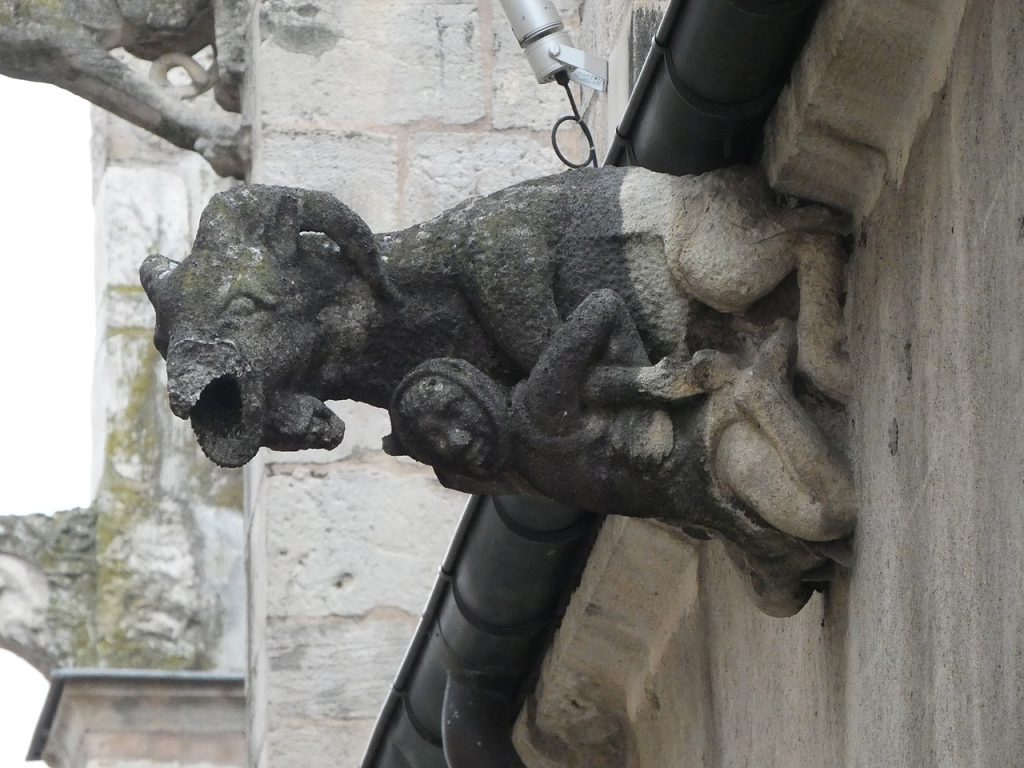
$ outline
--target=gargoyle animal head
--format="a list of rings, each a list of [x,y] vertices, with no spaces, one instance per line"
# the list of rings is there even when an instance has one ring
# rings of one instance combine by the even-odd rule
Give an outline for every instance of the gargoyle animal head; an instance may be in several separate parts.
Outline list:
[[[369,228],[352,210],[327,193],[256,185],[236,187],[214,197],[204,212],[192,252],[180,265],[157,254],[146,259],[140,270],[141,281],[158,315],[154,342],[166,360],[171,410],[179,417],[190,419],[204,453],[221,466],[242,466],[263,446],[287,450],[335,447],[344,435],[344,423],[321,401],[331,396],[327,383],[338,370],[333,354],[359,351],[365,343],[365,327],[391,294]],[[353,348],[337,350],[339,334]]]

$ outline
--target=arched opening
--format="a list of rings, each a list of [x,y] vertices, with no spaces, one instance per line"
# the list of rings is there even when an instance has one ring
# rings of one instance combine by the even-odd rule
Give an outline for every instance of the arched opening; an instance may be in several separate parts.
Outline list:
[[[22,768],[28,766],[39,768],[45,765],[42,761],[25,761],[32,735],[49,688],[47,681],[44,676],[27,662],[9,651],[0,649],[0,680],[4,681],[0,689],[0,722],[3,726],[0,730],[0,767],[5,768]]]

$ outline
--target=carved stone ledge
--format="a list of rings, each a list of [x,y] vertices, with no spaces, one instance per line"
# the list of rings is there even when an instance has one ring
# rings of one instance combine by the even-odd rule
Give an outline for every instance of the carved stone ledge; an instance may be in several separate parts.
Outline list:
[[[701,638],[698,575],[701,547],[663,524],[614,517],[608,518],[590,556],[586,572],[544,662],[538,686],[521,713],[514,735],[516,746],[526,763],[536,768],[584,768],[620,768],[638,765],[637,719],[646,717],[657,703],[656,680],[665,663],[675,677],[687,680],[689,685],[707,688],[707,673]],[[692,710],[672,724],[688,744],[704,740],[707,729],[703,711]],[[672,650],[679,633],[686,635],[689,627],[692,642],[687,653],[679,655]]]
[[[515,745],[530,768],[662,768],[666,766],[739,765],[825,766],[842,764],[847,584],[842,579],[827,596],[817,596],[798,616],[779,621],[754,610],[721,545],[715,542],[690,542],[668,527],[647,521],[608,518],[597,540],[579,586],[541,667],[538,683],[519,716],[514,733]]]
[[[911,0],[831,0],[824,5],[809,40],[766,127],[765,166],[772,186],[790,194],[846,209],[861,217],[871,212],[886,181],[899,182],[918,131],[943,86],[966,0],[939,0],[924,3]]]
[[[241,768],[245,763],[245,698],[242,678],[187,672],[154,672],[139,670],[69,669],[53,673],[50,692],[30,747],[30,759],[43,759],[54,768],[81,768],[99,765],[145,765],[151,768]]]

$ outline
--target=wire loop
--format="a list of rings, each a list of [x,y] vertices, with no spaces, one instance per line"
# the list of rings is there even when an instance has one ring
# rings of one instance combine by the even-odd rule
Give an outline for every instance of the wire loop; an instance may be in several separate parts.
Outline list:
[[[590,165],[596,168],[598,167],[596,148],[591,131],[582,117],[574,99],[569,84],[569,79],[565,72],[559,72],[556,76],[556,81],[565,89],[573,114],[563,116],[555,122],[551,132],[551,141],[553,150],[561,162],[572,169],[580,169]],[[566,122],[573,122],[578,124],[589,146],[588,157],[582,162],[577,163],[570,160],[563,154],[558,145],[557,133],[560,126]]]

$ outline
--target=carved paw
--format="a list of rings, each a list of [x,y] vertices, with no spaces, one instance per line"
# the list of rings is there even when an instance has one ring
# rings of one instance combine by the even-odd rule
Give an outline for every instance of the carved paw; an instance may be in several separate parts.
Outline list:
[[[204,157],[218,174],[222,176],[244,179],[249,169],[251,159],[249,134],[246,129],[240,129],[229,134],[200,138],[195,142],[194,150]]]

